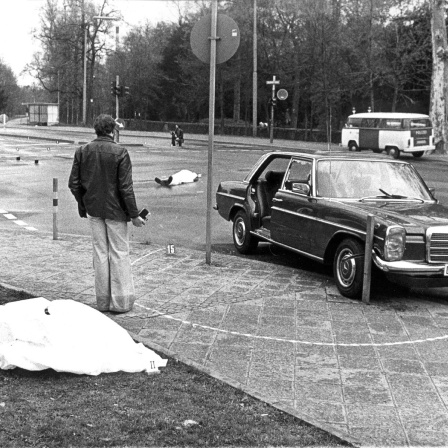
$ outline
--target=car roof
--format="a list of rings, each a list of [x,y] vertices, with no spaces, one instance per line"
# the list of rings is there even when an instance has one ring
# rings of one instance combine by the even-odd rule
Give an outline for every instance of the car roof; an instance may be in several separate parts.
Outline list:
[[[363,154],[350,154],[339,152],[324,152],[307,153],[284,151],[276,151],[265,154],[265,158],[272,155],[278,156],[295,157],[302,157],[310,159],[319,160],[327,160],[331,159],[360,161],[358,160],[373,162],[402,163],[407,164],[408,162],[401,160],[367,157]]]
[[[365,113],[352,114],[347,118],[392,118],[401,119],[405,118],[412,119],[416,119],[429,118],[429,116],[424,114],[410,113],[386,112],[370,112]]]

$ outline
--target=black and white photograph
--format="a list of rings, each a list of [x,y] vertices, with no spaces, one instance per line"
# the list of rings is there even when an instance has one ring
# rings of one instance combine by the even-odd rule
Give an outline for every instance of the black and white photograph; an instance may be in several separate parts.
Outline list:
[[[169,447],[448,447],[448,2],[444,0],[0,0],[0,448]]]

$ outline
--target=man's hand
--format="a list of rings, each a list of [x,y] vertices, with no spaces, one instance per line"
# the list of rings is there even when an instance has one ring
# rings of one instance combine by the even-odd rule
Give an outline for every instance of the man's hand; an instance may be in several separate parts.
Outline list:
[[[135,217],[137,218],[131,218],[132,220],[132,224],[137,227],[141,227],[145,225],[145,220],[139,216]]]

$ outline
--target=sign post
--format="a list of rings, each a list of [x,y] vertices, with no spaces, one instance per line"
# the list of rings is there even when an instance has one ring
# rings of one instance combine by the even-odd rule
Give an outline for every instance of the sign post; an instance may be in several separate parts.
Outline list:
[[[218,5],[216,0],[212,0],[211,5],[211,15],[202,17],[193,27],[190,37],[190,41],[193,53],[202,61],[210,64],[209,103],[209,128],[208,151],[207,197],[206,224],[206,263],[211,265],[211,219],[212,205],[213,171],[214,133],[215,104],[216,64],[223,63],[232,57],[235,53],[239,46],[240,38],[238,26],[231,17],[217,13]]]
[[[279,80],[276,80],[276,76],[274,75],[272,80],[271,81],[267,81],[266,84],[271,85],[272,85],[271,106],[270,128],[270,143],[273,143],[273,139],[274,121],[274,107],[276,99],[275,94],[275,86],[281,83],[280,82]]]

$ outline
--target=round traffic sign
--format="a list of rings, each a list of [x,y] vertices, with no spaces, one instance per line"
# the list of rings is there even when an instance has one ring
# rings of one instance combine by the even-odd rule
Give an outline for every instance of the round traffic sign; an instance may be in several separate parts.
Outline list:
[[[277,93],[277,95],[278,99],[283,100],[287,99],[288,95],[288,94],[287,90],[283,89],[279,89]]]
[[[216,46],[216,63],[219,64],[225,62],[233,56],[239,47],[240,41],[240,34],[238,26],[233,19],[226,15],[217,14],[217,29],[216,33],[217,37]],[[210,62],[210,47],[211,25],[211,14],[201,18],[194,26],[191,32],[190,38],[190,42],[193,53],[202,61],[209,64]]]

